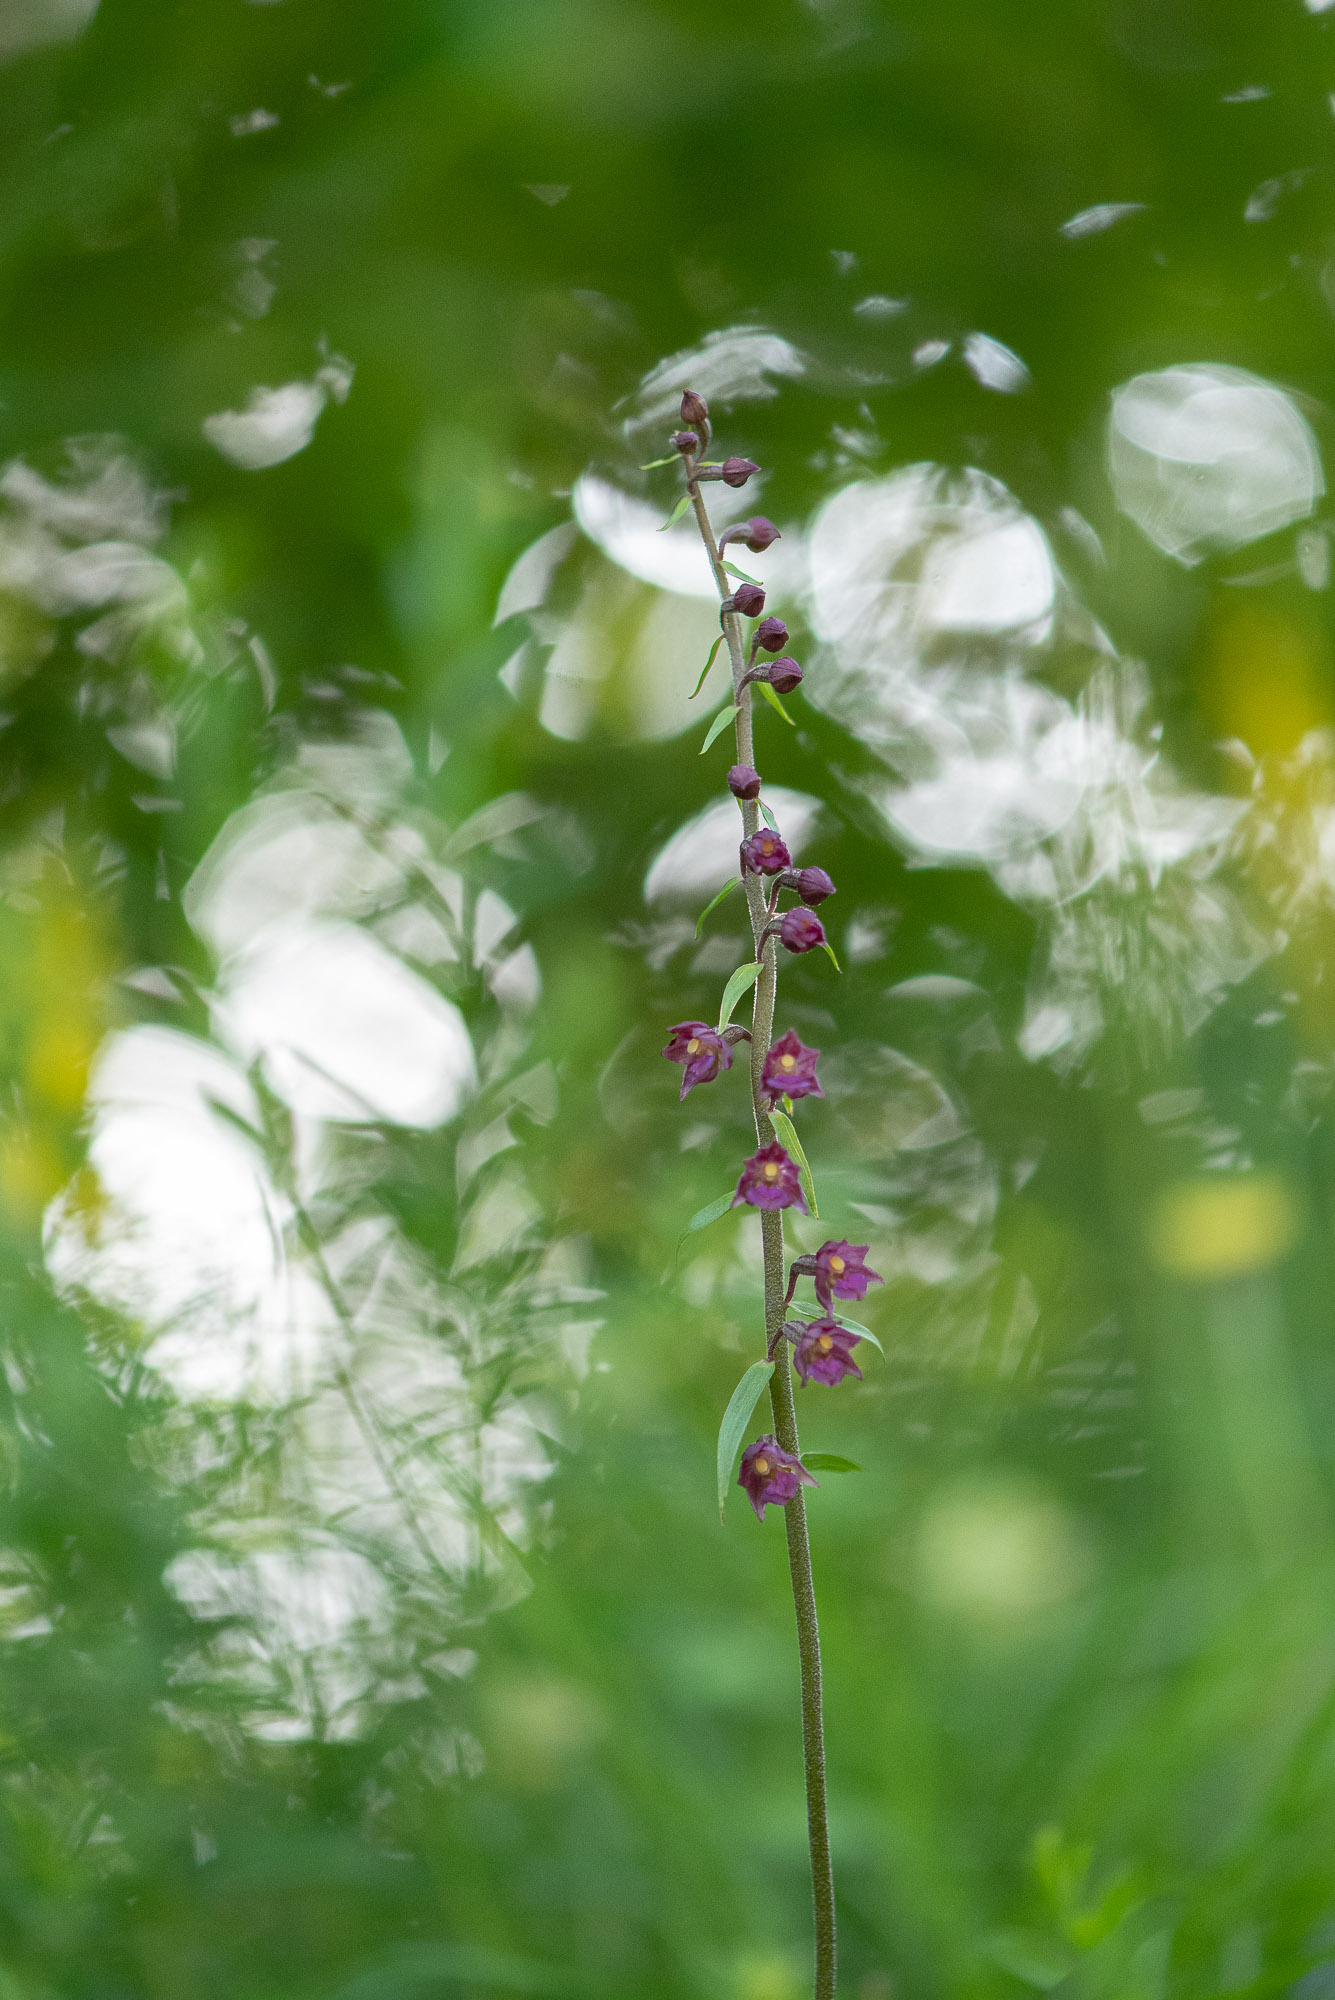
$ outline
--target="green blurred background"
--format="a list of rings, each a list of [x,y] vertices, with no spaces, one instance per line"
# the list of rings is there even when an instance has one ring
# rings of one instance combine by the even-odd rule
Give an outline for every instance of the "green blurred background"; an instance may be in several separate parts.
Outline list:
[[[799,2000],[809,1972],[795,1653],[780,1522],[712,1505],[718,1414],[758,1342],[758,1238],[733,1216],[677,1245],[749,1145],[737,1075],[676,1104],[664,1029],[710,1009],[744,947],[734,903],[692,930],[728,862],[711,807],[728,760],[687,701],[714,623],[657,458],[683,381],[711,394],[721,443],[767,469],[740,500],[784,527],[761,572],[808,671],[791,730],[762,714],[759,757],[791,827],[840,884],[830,929],[844,964],[786,967],[779,1019],[822,1047],[827,1097],[801,1114],[829,1230],[872,1242],[874,1355],[862,1383],[801,1398],[805,1442],[865,1466],[810,1496],[848,1998],[1335,1994],[1335,685],[1323,473],[1335,395],[1335,14],[1327,0],[787,1],[760,11],[674,0],[0,0],[0,1401],[0,2000],[407,2000],[457,1994]]]

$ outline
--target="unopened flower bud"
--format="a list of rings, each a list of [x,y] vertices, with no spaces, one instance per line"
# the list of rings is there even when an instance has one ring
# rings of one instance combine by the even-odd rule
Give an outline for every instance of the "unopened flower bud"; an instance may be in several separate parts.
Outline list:
[[[760,470],[758,464],[744,457],[731,456],[723,461],[720,470],[720,475],[723,482],[734,488],[741,488],[752,475]]]
[[[763,609],[765,601],[765,593],[762,587],[748,583],[741,583],[730,597],[722,600],[721,611],[733,611],[745,618],[757,617]]]
[[[671,434],[669,441],[677,450],[685,454],[692,454],[699,449],[699,439],[696,433],[686,430]]]
[[[698,432],[707,429],[709,421],[708,405],[703,397],[691,390],[687,390],[681,395],[680,414],[683,425]]]
[[[826,941],[824,929],[820,920],[807,908],[800,906],[786,911],[779,925],[779,937],[785,948],[795,954],[807,953],[824,945]]]
[[[763,676],[779,694],[791,693],[803,680],[803,672],[798,662],[790,656],[783,655],[776,659],[763,670]]]
[[[764,552],[775,540],[780,538],[780,533],[768,519],[757,516],[728,528],[720,538],[718,546],[721,552],[731,541],[740,542],[753,553]]]
[[[762,783],[761,776],[753,767],[739,764],[731,767],[727,775],[728,788],[737,799],[750,801],[755,800],[759,795]]]
[[[760,649],[775,653],[780,652],[788,639],[788,630],[783,620],[776,616],[769,616],[762,620],[754,635],[755,644]]]
[[[826,870],[814,866],[804,868],[798,872],[793,882],[785,885],[794,887],[804,904],[814,908],[838,891]]]

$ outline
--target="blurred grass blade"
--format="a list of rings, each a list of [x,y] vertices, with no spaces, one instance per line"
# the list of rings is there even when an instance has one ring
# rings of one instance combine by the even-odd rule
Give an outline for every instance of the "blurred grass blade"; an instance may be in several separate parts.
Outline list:
[[[753,985],[759,976],[761,968],[759,962],[747,962],[735,970],[725,987],[721,1002],[718,1023],[718,1032],[722,1032],[729,1023],[736,1004]]]
[[[864,1468],[858,1463],[835,1454],[821,1453],[804,1453],[801,1461],[808,1470],[840,1473],[859,1472]]]
[[[714,660],[723,641],[724,636],[721,632],[714,642],[695,688],[692,692],[690,699],[694,699],[699,693],[712,667]]]
[[[796,727],[793,719],[787,712],[780,698],[767,681],[760,680],[752,683],[789,726]]]
[[[804,1195],[812,1217],[819,1220],[819,1215],[812,1176],[804,1151],[792,1120],[781,1111],[774,1109],[769,1115],[783,1145],[797,1165]]]
[[[718,1498],[720,1518],[723,1518],[733,1465],[756,1404],[774,1372],[774,1362],[756,1361],[747,1369],[734,1391],[726,1409],[718,1434],[717,1457]]]
[[[695,934],[697,939],[701,936],[702,928],[708,917],[740,883],[740,876],[733,876],[713,898],[701,913],[696,925]]]
[[[734,704],[722,710],[712,723],[699,754],[705,754],[719,735],[736,716],[739,711],[738,706]]]

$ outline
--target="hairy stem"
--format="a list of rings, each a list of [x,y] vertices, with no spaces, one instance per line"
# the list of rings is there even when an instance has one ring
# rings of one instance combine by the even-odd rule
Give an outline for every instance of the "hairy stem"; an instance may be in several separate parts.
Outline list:
[[[829,1846],[819,1631],[803,1488],[784,1507],[790,1574],[796,1617],[800,1664],[804,1758],[815,1933],[814,2000],[834,2000],[836,1976],[836,1928],[833,1873]],[[766,1349],[781,1348],[770,1386],[775,1437],[786,1452],[800,1454],[791,1369],[780,1333],[786,1311],[782,1212],[761,1211],[764,1277]],[[753,1112],[760,1145],[773,1141],[774,1128],[762,1102],[760,1086],[764,1061],[771,1044],[777,984],[778,939],[764,934],[770,915],[759,876],[747,870],[744,884],[755,949],[763,967],[755,985],[750,1050]],[[733,698],[740,708],[735,723],[737,763],[754,766],[752,686],[741,686],[746,667],[741,622],[735,613],[724,613],[723,624],[732,668]],[[687,477],[695,516],[721,599],[732,593],[697,482]],[[757,802],[741,801],[745,836],[758,831],[762,820]]]

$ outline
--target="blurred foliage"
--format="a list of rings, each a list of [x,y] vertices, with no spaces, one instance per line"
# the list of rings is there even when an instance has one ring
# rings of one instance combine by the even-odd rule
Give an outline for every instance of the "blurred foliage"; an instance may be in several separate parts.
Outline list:
[[[1084,2000],[1335,1991],[1335,1347],[1331,1342],[1335,925],[1322,874],[1335,694],[1322,527],[1175,564],[1114,506],[1104,458],[1109,395],[1138,372],[1212,362],[1279,384],[1324,448],[1335,389],[1331,151],[1335,12],[1228,0],[791,1],[757,12],[676,1],[10,0],[0,24],[0,1339],[0,2000],[406,2000],[441,1993],[794,2000],[805,1990],[807,1889],[792,1632],[779,1527],[712,1504],[717,1418],[757,1342],[756,1246],[734,1217],[676,1248],[687,1218],[729,1184],[747,1136],[739,1092],[676,1104],[662,1030],[710,1004],[741,952],[730,902],[696,951],[689,919],[644,910],[649,862],[720,784],[665,677],[695,680],[713,617],[616,570],[586,539],[551,547],[552,585],[492,622],[515,559],[570,518],[572,487],[589,468],[666,513],[670,489],[623,420],[648,372],[722,328],[770,328],[806,361],[724,415],[724,442],[771,467],[764,510],[797,525],[846,485],[915,463],[982,468],[1046,531],[1077,606],[1038,674],[1072,701],[1108,654],[1144,663],[1105,702],[1119,729],[1216,808],[1231,886],[1146,863],[1064,903],[891,838],[876,745],[816,689],[818,646],[790,607],[814,695],[792,732],[764,717],[765,778],[818,799],[844,969],[790,967],[784,1004],[827,1056],[803,1132],[832,1229],[871,1233],[890,1282],[865,1308],[888,1353],[836,1399],[802,1398],[806,1442],[866,1467],[813,1495],[844,1974],[849,2000],[1048,1991]],[[259,826],[293,838],[247,888],[400,957],[466,1031],[477,1077],[445,1116],[323,1109],[245,1033],[244,949],[218,885]],[[262,1193],[275,1285],[242,1301],[180,1295],[164,1316],[125,1190],[167,1203],[185,1125],[115,1126],[94,1057],[130,1046],[165,1075],[191,1049],[191,1103]],[[606,673],[587,717],[553,729],[549,648],[578,627]],[[1024,1035],[1031,1008],[1065,983],[1098,998],[1098,1029],[1068,1063]],[[1023,359],[1032,386],[1002,395],[959,357],[975,328]],[[1179,972],[1217,923],[1219,970],[1179,1006]],[[228,1238],[204,1185],[176,1240]],[[1105,230],[1061,226],[1107,202],[1137,205]],[[282,425],[309,442],[266,460]]]

